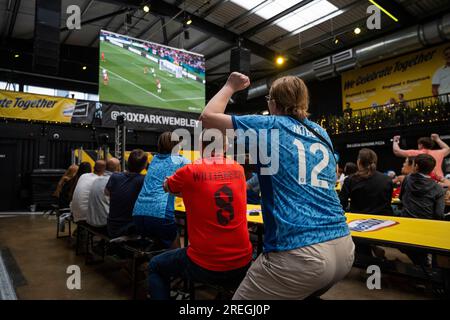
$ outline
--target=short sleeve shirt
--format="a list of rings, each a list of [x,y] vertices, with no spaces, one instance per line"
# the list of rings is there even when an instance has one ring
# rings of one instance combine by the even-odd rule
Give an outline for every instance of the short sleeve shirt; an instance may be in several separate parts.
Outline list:
[[[249,240],[249,235],[247,227],[246,204],[246,181],[243,167],[233,161],[224,164],[224,158],[220,157],[199,160],[178,170],[173,176],[168,179],[168,187],[172,193],[181,193],[186,208],[187,224],[190,244],[187,250],[188,257],[196,264],[208,270],[215,271],[227,271],[242,268],[250,262],[252,257],[252,246]]]
[[[286,116],[251,116],[233,116],[232,121],[238,137],[238,142],[245,143],[251,156],[253,150],[258,150],[257,164],[260,170],[267,169],[258,173],[261,191],[261,199],[265,230],[264,245],[264,252],[277,251],[285,251],[328,241],[348,235],[349,231],[341,204],[335,191],[336,173],[336,163],[330,148],[296,119]],[[331,140],[324,129],[305,118],[304,122],[312,128],[331,144]],[[257,144],[251,143],[249,139],[241,140],[246,136],[251,136],[250,132],[254,132]]]
[[[133,215],[138,216],[149,216],[169,220],[174,220],[174,196],[164,191],[163,186],[165,178],[174,174],[176,170],[177,170],[190,162],[184,157],[177,155],[163,154],[159,154],[154,156],[147,170],[147,174],[145,178],[144,184],[134,207]]]

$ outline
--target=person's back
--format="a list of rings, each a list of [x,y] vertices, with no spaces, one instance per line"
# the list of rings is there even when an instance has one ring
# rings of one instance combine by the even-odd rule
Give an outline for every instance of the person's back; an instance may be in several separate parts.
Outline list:
[[[164,132],[158,139],[158,154],[154,156],[148,168],[143,187],[135,204],[133,212],[133,220],[138,234],[145,237],[149,237],[160,242],[163,247],[167,248],[172,246],[178,246],[177,240],[178,228],[175,222],[174,215],[174,205],[175,199],[174,195],[165,192],[163,188],[163,184],[166,177],[173,175],[178,169],[189,163],[189,160],[177,154],[174,148],[177,148],[177,137],[170,132]]]
[[[344,192],[341,191],[342,198],[346,193],[347,189],[350,200],[350,212],[383,215],[393,215],[392,205],[391,207],[392,198],[393,184],[391,178],[377,171],[372,176],[365,178],[360,177],[356,175],[351,176],[346,179],[343,186]]]
[[[336,173],[334,156],[330,148],[297,120],[288,116],[242,116],[233,118],[235,128],[244,130],[257,128],[270,130],[278,129],[280,145],[271,143],[271,139],[267,137],[267,149],[273,153],[279,155],[278,169],[273,161],[271,165],[278,170],[267,175],[259,175],[263,213],[265,226],[264,250],[268,252],[294,249],[346,236],[349,232],[344,214],[335,190]],[[324,137],[331,146],[330,140],[325,130],[315,123],[305,118],[303,122]]]
[[[78,181],[73,194],[72,201],[70,205],[73,216],[75,222],[82,221],[87,219],[88,212],[89,196],[94,182],[99,176],[94,173],[86,173],[81,176]]]
[[[105,193],[105,188],[112,174],[120,169],[120,164],[119,160],[115,158],[112,158],[107,161],[107,165],[105,173],[101,176],[96,179],[93,184],[89,195],[89,199],[87,221],[88,224],[95,227],[103,227],[107,225],[107,217],[109,213],[109,205],[110,199]]]
[[[400,197],[403,206],[402,213],[403,216],[408,217],[426,219],[444,219],[444,214],[445,202],[444,198],[445,194],[443,188],[433,180],[429,176],[435,165],[435,161],[432,156],[423,154],[418,156],[414,160],[414,172],[406,177],[403,182],[401,190]]]
[[[144,176],[139,173],[144,169],[147,162],[147,156],[142,150],[138,149],[132,151],[128,159],[128,172],[114,173],[110,178],[105,188],[105,192],[110,198],[109,214],[107,220],[107,224],[108,232],[111,237],[119,237],[133,232],[132,214],[134,206],[142,187],[144,180]]]
[[[153,158],[148,168],[143,187],[135,205],[133,215],[146,216],[150,216],[163,219],[174,219],[174,196],[166,193],[163,188],[163,183],[165,178],[172,175],[177,170],[189,162],[180,155],[163,154],[156,154]]]
[[[247,265],[251,261],[252,249],[247,228],[246,207],[246,181],[243,167],[233,161],[226,163],[224,157],[213,157],[199,160],[178,170],[168,181],[168,188],[173,192],[181,192],[186,209],[189,239],[190,243],[188,249],[187,254],[194,263],[208,270],[217,271],[226,271],[241,268]]]

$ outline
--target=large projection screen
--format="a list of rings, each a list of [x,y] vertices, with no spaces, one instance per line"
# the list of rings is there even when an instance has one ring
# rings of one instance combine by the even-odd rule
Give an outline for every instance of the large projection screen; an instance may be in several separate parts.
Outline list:
[[[202,55],[110,32],[102,30],[100,31],[99,96],[101,102],[105,102],[195,113],[201,113],[205,105],[205,60]]]

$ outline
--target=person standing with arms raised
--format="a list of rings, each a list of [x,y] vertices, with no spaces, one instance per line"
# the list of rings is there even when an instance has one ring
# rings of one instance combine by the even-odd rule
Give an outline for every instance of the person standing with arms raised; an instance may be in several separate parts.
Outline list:
[[[224,87],[211,99],[200,117],[204,127],[222,130],[234,129],[252,130],[257,133],[265,129],[271,131],[278,130],[279,138],[274,150],[278,151],[279,163],[279,169],[270,175],[259,175],[265,231],[264,242],[264,253],[258,257],[233,297],[240,300],[269,299],[302,299],[323,293],[338,281],[345,277],[352,267],[354,256],[354,246],[339,199],[334,189],[336,178],[336,163],[330,140],[325,130],[318,125],[307,119],[309,98],[307,87],[301,79],[291,76],[280,78],[273,83],[267,98],[270,116],[251,115],[247,116],[232,116],[224,114],[227,104],[233,94],[248,87],[251,83],[248,77],[239,73],[232,73]],[[249,150],[262,147],[259,143],[255,145],[248,145]],[[267,139],[267,149],[271,150],[272,139]],[[239,130],[237,134],[239,139],[243,133]],[[259,170],[262,165],[258,163]]]

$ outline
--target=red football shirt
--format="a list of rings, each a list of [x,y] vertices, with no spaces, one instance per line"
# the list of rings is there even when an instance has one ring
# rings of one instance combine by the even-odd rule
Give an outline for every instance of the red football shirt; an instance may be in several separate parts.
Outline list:
[[[175,174],[168,179],[168,187],[172,193],[181,193],[186,209],[188,233],[190,243],[187,250],[188,257],[196,264],[205,269],[213,271],[227,271],[245,267],[252,259],[252,246],[249,240],[249,235],[247,227],[246,204],[246,184],[243,166],[229,159],[226,164],[224,157],[214,157],[199,160],[178,170]]]

